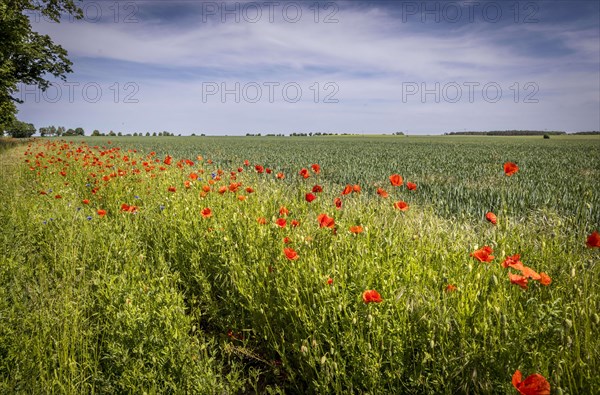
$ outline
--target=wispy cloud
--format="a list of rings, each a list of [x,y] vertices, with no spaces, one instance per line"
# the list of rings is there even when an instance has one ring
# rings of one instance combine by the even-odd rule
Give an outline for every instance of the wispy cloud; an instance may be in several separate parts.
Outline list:
[[[63,96],[54,103],[29,93],[19,115],[39,126],[51,124],[127,132],[168,130],[178,133],[225,133],[229,134],[308,131],[440,133],[453,130],[534,129],[588,130],[600,128],[600,24],[597,3],[531,2],[521,3],[485,2],[469,16],[468,3],[452,2],[462,8],[460,20],[447,6],[448,2],[320,2],[318,18],[312,2],[281,2],[276,9],[274,3],[170,2],[120,2],[118,19],[112,2],[92,3],[102,9],[102,17],[92,14],[94,20],[55,24],[39,21],[33,27],[50,35],[70,52],[76,70],[68,79],[80,85],[72,86],[73,100],[66,100],[69,87],[61,86]],[[88,100],[100,87],[102,96],[97,100]],[[262,4],[262,18],[250,12]],[[271,4],[274,11],[271,19],[264,4]],[[502,17],[492,13],[496,6],[502,10]],[[222,22],[224,7],[231,11]],[[289,4],[288,14],[280,13]],[[323,23],[327,17],[336,23]]]

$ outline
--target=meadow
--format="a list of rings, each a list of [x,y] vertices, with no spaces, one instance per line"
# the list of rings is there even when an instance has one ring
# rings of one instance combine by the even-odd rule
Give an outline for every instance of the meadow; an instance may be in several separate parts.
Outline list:
[[[0,393],[48,393],[349,394],[516,394],[520,393],[587,394],[600,393],[600,250],[594,237],[600,229],[600,138],[596,136],[498,137],[329,136],[325,137],[144,137],[40,139],[0,152],[0,211]],[[540,387],[533,393],[523,387],[531,384]]]

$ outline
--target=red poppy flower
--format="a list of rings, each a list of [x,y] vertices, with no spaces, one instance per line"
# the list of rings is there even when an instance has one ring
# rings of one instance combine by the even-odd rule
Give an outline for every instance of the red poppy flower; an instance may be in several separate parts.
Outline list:
[[[239,173],[243,172],[243,168],[242,167],[238,167],[237,169],[238,173]]]
[[[333,280],[330,276],[327,280],[327,284],[330,285],[334,284],[333,283]]]
[[[271,174],[272,173],[272,169],[268,168],[265,169],[267,170],[265,170],[267,174]]]
[[[56,196],[55,194],[55,199],[60,199],[63,197],[59,194],[57,194]]]
[[[309,171],[305,168],[303,168],[299,173],[302,177],[306,179],[310,177]]]
[[[511,176],[516,173],[519,169],[519,168],[515,163],[511,162],[508,162],[504,163],[504,171],[506,176]]]
[[[244,166],[249,166],[250,164],[248,160],[244,160]]]
[[[394,174],[388,177],[392,185],[393,186],[398,187],[402,185],[403,183],[403,177],[397,174]]]
[[[523,277],[530,278],[534,280],[540,280],[541,278],[540,274],[539,274],[529,267],[523,266],[523,269],[521,270]]]
[[[470,254],[470,256],[481,262],[491,262],[494,258],[494,256],[490,255],[493,251],[491,247],[487,246],[485,246],[481,248]]]
[[[358,226],[358,225],[356,226],[351,226],[349,229],[351,233],[356,234],[362,233],[364,230],[362,226]]]
[[[394,208],[398,209],[402,211],[407,211],[409,208],[408,204],[405,202],[403,201],[399,201],[394,203]]]
[[[133,213],[137,212],[138,207],[137,206],[129,205],[125,203],[124,202],[121,206],[121,211]]]
[[[45,195],[48,193],[45,191],[40,191],[40,193],[39,191],[40,195]]]
[[[445,288],[446,293],[447,292],[451,292],[456,291],[457,287],[456,286],[452,284],[448,284]]]
[[[317,220],[318,218],[319,226],[321,227],[334,228],[335,224],[334,218],[329,217],[327,214],[321,213],[323,214],[318,215]]]
[[[197,180],[198,178],[198,174],[196,173],[191,173],[189,176],[190,179],[193,180]]]
[[[543,285],[546,286],[550,285],[552,281],[551,277],[544,272],[541,272],[540,274],[540,278],[539,282]]]
[[[344,190],[343,189],[342,195],[346,195],[351,193],[352,191],[352,186],[348,184],[348,186],[347,184]]]
[[[282,228],[285,227],[287,222],[285,218],[279,218],[275,221],[276,225],[277,225]]]
[[[586,244],[588,248],[592,248],[596,247],[596,248],[600,247],[600,233],[599,235],[597,231],[594,231],[593,233],[589,235],[586,241]]]
[[[375,290],[367,290],[363,292],[362,297],[364,303],[370,303],[375,302],[373,303],[378,303],[382,302],[382,299],[379,293]]]
[[[412,190],[413,191],[417,189],[417,185],[416,184],[411,182],[407,182],[407,184],[406,185],[408,190]]]
[[[241,201],[245,201],[247,197],[247,196],[242,195],[238,195],[237,198],[237,199]]]
[[[496,215],[492,212],[487,212],[485,216],[486,220],[487,220],[494,225],[498,224],[497,223],[497,219]]]
[[[383,198],[388,198],[389,196],[389,194],[382,188],[377,188],[377,194]]]
[[[191,186],[191,182],[186,180],[184,183],[184,187],[187,189],[189,189]]]
[[[285,244],[289,244],[291,241],[292,240],[288,237],[284,237],[283,242]]]
[[[299,257],[297,253],[294,249],[290,248],[284,248],[284,253],[287,259],[292,260],[297,260]]]
[[[207,193],[210,192],[210,186],[208,185],[203,185],[202,190]]]
[[[356,183],[353,187],[353,192],[358,193],[362,192],[361,191],[361,187],[357,184]]]
[[[164,164],[169,165],[171,165],[172,161],[172,157],[168,155],[167,155],[164,160]]]
[[[257,218],[257,222],[261,225],[265,225],[267,222],[266,218],[262,217],[258,217],[260,218]]]
[[[107,213],[107,211],[102,209],[98,209],[100,210],[97,210],[97,214],[101,217],[104,217]]]
[[[169,192],[176,192],[176,187],[172,186],[169,186],[168,189]]]
[[[521,261],[520,260],[520,255],[518,254],[514,254],[516,255],[506,257],[504,261],[502,262],[502,266],[505,268],[511,267],[517,270],[523,270],[523,265]]]
[[[256,165],[255,168],[255,170],[259,173],[263,173],[264,169],[264,167],[260,165]]]
[[[310,203],[316,199],[316,196],[314,194],[310,193],[307,193],[305,197],[306,201]]]
[[[289,210],[284,206],[281,206],[279,212],[280,216],[285,216],[289,214]]]
[[[538,374],[533,374],[529,376],[522,382],[522,375],[520,371],[516,370],[512,378],[512,383],[514,387],[518,390],[521,395],[550,395],[550,385],[546,379],[542,375]]]
[[[312,188],[312,192],[315,193],[321,193],[323,190],[322,186],[318,185],[316,185]]]
[[[83,204],[87,205],[91,202],[87,199],[84,199],[82,202]]]
[[[218,191],[221,194],[225,194],[223,193],[227,192],[227,187],[225,186],[221,186]]]
[[[292,227],[296,227],[299,226],[299,221],[294,219],[295,220],[292,220],[290,224]]]
[[[316,164],[312,164],[311,167],[312,169],[315,174],[319,174],[320,172],[320,165]]]
[[[254,192],[254,189],[250,187],[248,187],[244,190],[248,193],[249,193],[249,194]]]
[[[283,173],[282,172],[278,172],[276,176],[277,179],[284,179],[285,177]]]
[[[522,289],[527,289],[527,284],[528,282],[527,277],[522,276],[517,274],[509,273],[508,275],[511,283],[519,285]]]
[[[201,210],[201,214],[203,218],[208,218],[212,216],[212,210],[209,208],[205,208]]]
[[[339,197],[334,199],[334,204],[336,208],[337,210],[338,208],[338,210],[342,208],[342,201]]]

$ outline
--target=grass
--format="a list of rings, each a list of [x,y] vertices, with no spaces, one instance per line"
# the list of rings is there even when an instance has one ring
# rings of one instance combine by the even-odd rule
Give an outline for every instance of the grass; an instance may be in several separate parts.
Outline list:
[[[203,138],[131,138],[109,139],[39,140],[1,155],[0,221],[3,253],[0,262],[0,390],[13,393],[65,392],[70,393],[516,393],[510,382],[514,370],[546,376],[554,393],[593,393],[599,391],[599,288],[598,249],[585,248],[586,237],[600,226],[599,197],[594,184],[599,174],[600,139],[593,137],[527,138],[481,137]],[[527,290],[511,283],[501,261],[517,253],[525,265],[553,278],[548,287],[530,279]],[[387,177],[395,172],[418,185],[417,191],[391,186]],[[489,263],[479,262],[468,255],[484,245],[492,246],[495,259]],[[317,216],[324,212],[335,219],[336,230],[319,227]],[[518,163],[520,171],[510,178],[503,175],[502,164],[508,160]],[[362,293],[374,288],[384,301],[364,304]],[[316,183],[324,188],[310,204],[304,197]],[[362,192],[339,196],[346,184],[360,184]],[[483,219],[488,210],[499,216],[496,227]],[[409,211],[395,210],[392,201],[408,201]],[[293,248],[300,258],[287,260],[283,248]],[[375,194],[376,187],[384,187],[391,196],[386,200]],[[273,169],[271,174],[255,172],[255,163]],[[136,213],[121,211],[123,203],[138,206]],[[360,224],[365,232],[353,235],[348,229]],[[313,162],[322,165],[319,175],[309,170]],[[305,180],[297,173],[307,167],[311,176]],[[340,211],[332,203],[337,196],[344,201]],[[213,215],[205,219],[199,212],[210,207]],[[274,223],[279,217],[288,220],[283,229]],[[173,156],[172,165],[162,163],[166,154]],[[234,193],[229,188],[233,182],[243,183]],[[288,216],[280,213],[281,205],[290,210]],[[178,162],[187,157],[195,163]]]

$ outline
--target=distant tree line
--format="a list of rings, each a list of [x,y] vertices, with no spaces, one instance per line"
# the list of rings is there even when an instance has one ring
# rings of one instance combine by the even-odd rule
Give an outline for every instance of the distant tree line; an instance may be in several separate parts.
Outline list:
[[[547,131],[525,130],[506,130],[504,131],[486,131],[488,132],[480,131],[474,131],[454,132],[444,133],[444,135],[476,135],[499,136],[532,136],[555,135],[564,135],[567,133],[563,131]]]

